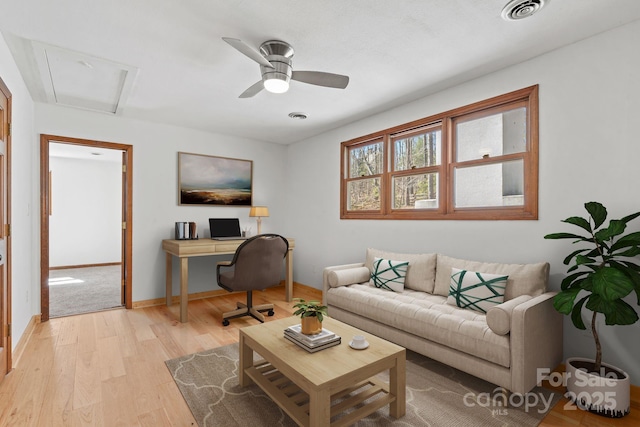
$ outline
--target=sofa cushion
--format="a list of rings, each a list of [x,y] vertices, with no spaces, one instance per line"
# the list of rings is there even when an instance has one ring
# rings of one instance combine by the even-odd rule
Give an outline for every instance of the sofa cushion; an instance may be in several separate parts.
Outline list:
[[[523,264],[510,264],[490,263],[471,261],[449,257],[438,253],[437,258],[436,278],[435,283],[434,294],[448,296],[452,268],[473,271],[478,271],[486,273],[508,275],[508,277],[504,300],[507,301],[521,295],[526,295],[535,296],[540,295],[546,291],[549,272],[549,263]]]
[[[493,307],[487,312],[486,318],[489,328],[495,333],[499,335],[505,335],[510,332],[511,322],[511,316],[513,311],[516,306],[530,300],[532,297],[528,295],[522,295],[520,296]]]
[[[370,272],[368,268],[364,267],[355,267],[341,270],[333,270],[328,273],[328,281],[330,286],[333,287],[343,286],[358,283],[367,282],[370,278]]]
[[[462,308],[466,308],[485,313],[490,309],[504,301],[504,294],[508,277],[504,275],[484,273],[462,270],[456,268],[452,268],[452,272],[450,288],[447,303]]]
[[[403,260],[409,262],[405,282],[405,288],[432,293],[433,293],[436,276],[436,254],[408,254],[388,252],[376,249],[368,248],[366,254],[365,266],[371,271],[373,271],[373,263],[375,257],[396,260]]]
[[[506,367],[510,367],[510,346],[509,337],[494,334],[487,324],[485,315],[476,311],[463,309],[446,304],[446,297],[434,295],[405,288],[403,292],[397,293],[375,288],[367,283],[332,288],[327,291],[327,303],[330,313],[332,306],[396,328],[420,337],[481,358]]]
[[[373,268],[371,274],[371,283],[378,288],[384,289],[396,292],[401,292],[404,288],[406,273],[409,262],[407,261],[401,261],[391,260],[375,257],[373,264]]]

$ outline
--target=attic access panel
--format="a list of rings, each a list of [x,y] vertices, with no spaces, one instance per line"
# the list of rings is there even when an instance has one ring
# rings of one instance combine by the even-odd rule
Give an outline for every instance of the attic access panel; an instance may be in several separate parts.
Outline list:
[[[53,46],[33,42],[33,49],[45,92],[50,103],[112,114],[119,113],[123,107],[132,87],[133,82],[138,70],[134,67],[95,57]]]

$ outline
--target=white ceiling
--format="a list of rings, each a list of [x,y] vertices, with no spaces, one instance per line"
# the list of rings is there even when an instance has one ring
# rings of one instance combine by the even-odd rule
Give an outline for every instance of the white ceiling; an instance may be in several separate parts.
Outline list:
[[[123,159],[123,150],[101,148],[88,146],[71,144],[62,142],[49,142],[49,157],[57,157],[78,159],[111,162],[122,163]]]
[[[55,90],[67,91],[66,103],[97,110],[104,95],[117,115],[284,144],[292,143],[519,62],[640,18],[640,0],[548,0],[548,6],[528,19],[506,22],[499,15],[508,0],[306,0],[135,0],[22,0],[0,0],[0,29],[36,102],[56,102]],[[315,70],[350,75],[350,84],[345,90],[324,88],[293,81],[289,92],[278,95],[263,91],[251,99],[238,99],[238,95],[260,79],[259,66],[222,41],[222,37],[238,38],[257,49],[262,42],[272,39],[284,40],[294,46],[293,70]],[[55,52],[70,61],[54,72],[42,67],[43,55]],[[106,72],[99,67],[98,85],[89,74],[96,64],[105,64]],[[289,119],[289,112],[305,112],[309,118],[303,121]],[[102,89],[109,87],[124,94],[114,101],[113,93]],[[51,77],[56,78],[52,92]]]

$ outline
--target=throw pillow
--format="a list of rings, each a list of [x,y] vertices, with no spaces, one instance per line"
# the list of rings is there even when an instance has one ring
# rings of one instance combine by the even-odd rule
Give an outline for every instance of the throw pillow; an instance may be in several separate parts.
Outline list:
[[[409,261],[398,261],[385,259],[375,257],[371,274],[371,280],[376,287],[397,292],[402,292],[404,289],[404,284]]]
[[[447,303],[453,305],[463,308],[467,308],[484,313],[496,305],[500,304],[504,301],[504,297],[508,276],[505,275],[482,273],[452,268],[452,272],[451,281]]]

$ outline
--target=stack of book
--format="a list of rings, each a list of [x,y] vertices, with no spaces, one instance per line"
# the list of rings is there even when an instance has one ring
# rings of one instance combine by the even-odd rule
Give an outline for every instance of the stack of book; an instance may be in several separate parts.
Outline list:
[[[321,332],[311,335],[302,334],[300,324],[288,327],[284,331],[284,337],[296,344],[307,351],[312,353],[340,344],[342,338],[331,331],[323,328]]]
[[[194,240],[198,239],[197,226],[195,222],[175,222],[175,240]]]

